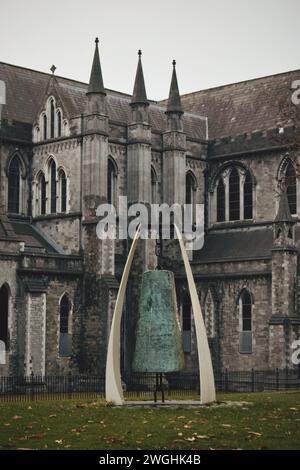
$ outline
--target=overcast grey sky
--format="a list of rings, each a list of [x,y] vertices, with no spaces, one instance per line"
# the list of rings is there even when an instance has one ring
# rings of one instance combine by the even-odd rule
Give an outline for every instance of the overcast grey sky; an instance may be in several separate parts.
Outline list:
[[[197,90],[300,68],[300,0],[81,0],[23,0],[0,0],[0,61],[11,63],[47,72],[53,63],[57,66],[56,74],[88,82],[93,53],[95,36],[99,36],[102,68],[105,87],[131,93],[133,86],[137,60],[137,51],[140,47],[143,52],[143,64],[148,98],[161,99],[167,97],[171,73],[171,60],[176,58],[179,85],[181,94]]]

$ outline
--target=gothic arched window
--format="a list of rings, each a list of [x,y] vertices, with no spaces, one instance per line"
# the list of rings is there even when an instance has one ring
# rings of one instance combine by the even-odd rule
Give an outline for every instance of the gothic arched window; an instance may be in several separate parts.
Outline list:
[[[157,203],[157,176],[154,168],[152,166],[151,169],[151,203],[153,204]]]
[[[222,177],[221,177],[218,182],[217,189],[217,222],[221,222],[225,221],[225,188],[224,183]]]
[[[240,179],[238,170],[235,168],[233,168],[230,174],[229,181],[229,219],[230,221],[239,220],[240,218]]]
[[[46,214],[46,183],[44,174],[42,174],[40,178],[40,212],[42,215]]]
[[[194,178],[190,172],[189,171],[186,175],[186,196],[185,200],[186,204],[190,204],[193,205],[194,203],[194,196],[195,186],[195,182]]]
[[[250,293],[245,289],[240,296],[239,303],[240,318],[239,322],[240,330],[240,353],[252,353],[252,299]]]
[[[47,140],[47,117],[44,113],[42,120],[43,120],[43,139],[46,140]]]
[[[56,207],[57,199],[57,194],[56,175],[56,165],[54,160],[51,160],[49,168],[50,168],[50,211],[51,213],[55,213],[57,209]]]
[[[107,202],[115,206],[116,205],[117,185],[117,175],[116,166],[114,162],[113,162],[111,158],[108,159],[107,178]]]
[[[59,182],[60,202],[60,212],[66,212],[67,208],[67,181],[65,173],[63,169],[61,169],[59,173]]]
[[[54,138],[55,134],[55,110],[54,101],[55,100],[51,99],[50,104],[50,138]]]
[[[191,352],[191,311],[192,307],[191,304],[190,295],[186,292],[183,297],[182,306],[182,324],[183,342],[183,346],[184,352],[189,353]]]
[[[57,136],[60,137],[61,137],[62,133],[62,119],[61,112],[59,109],[57,112]]]
[[[18,157],[14,156],[10,163],[8,171],[8,211],[14,213],[20,213],[20,192],[21,176],[20,163]]]
[[[253,217],[253,185],[251,175],[249,172],[247,172],[244,183],[244,218],[245,220],[254,218]]]
[[[0,341],[2,341],[5,345],[5,349],[7,350],[9,346],[8,343],[9,336],[8,333],[8,318],[9,292],[8,288],[5,284],[1,286],[0,293]]]
[[[289,206],[291,214],[297,214],[297,193],[296,176],[296,172],[294,166],[291,161],[289,161],[286,168],[285,174],[285,178],[286,188]]]
[[[72,307],[71,303],[67,294],[64,294],[60,302],[59,330],[60,335],[59,336],[59,355],[63,357],[67,357],[71,355],[72,338],[71,331],[71,313]]]
[[[191,172],[187,172],[186,177],[186,192],[185,203],[190,206],[189,210],[191,210],[191,222],[193,223],[195,220],[195,201],[196,181],[194,176]]]

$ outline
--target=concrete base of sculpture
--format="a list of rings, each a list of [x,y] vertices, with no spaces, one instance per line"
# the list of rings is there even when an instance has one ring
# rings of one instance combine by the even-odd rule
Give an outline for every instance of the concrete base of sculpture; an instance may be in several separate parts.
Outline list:
[[[122,277],[117,298],[111,326],[107,355],[106,370],[106,400],[116,405],[124,405],[124,398],[121,382],[120,365],[120,345],[121,321],[126,290],[129,274],[140,233],[141,226],[139,226],[129,252]],[[200,404],[207,404],[216,401],[214,378],[211,357],[203,318],[200,304],[190,264],[184,244],[180,233],[177,227],[175,227],[180,246],[185,268],[191,300],[194,317],[197,342],[200,377]]]
[[[199,400],[165,400],[164,402],[158,401],[156,402],[148,400],[141,400],[137,401],[133,400],[126,400],[120,405],[115,406],[123,406],[131,408],[169,408],[178,408],[203,407],[210,405],[200,403]]]

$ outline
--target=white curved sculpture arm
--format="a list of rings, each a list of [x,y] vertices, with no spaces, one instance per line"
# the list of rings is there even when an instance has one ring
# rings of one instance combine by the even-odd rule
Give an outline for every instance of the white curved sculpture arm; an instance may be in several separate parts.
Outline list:
[[[126,290],[129,274],[140,233],[141,226],[139,226],[131,246],[125,266],[120,285],[113,315],[108,346],[106,366],[106,400],[117,405],[122,405],[124,401],[121,379],[120,368],[120,339],[121,321]],[[200,400],[202,404],[207,404],[216,400],[214,377],[210,352],[204,323],[200,304],[192,272],[180,231],[175,224],[175,227],[181,250],[183,260],[187,277],[194,317],[197,343],[200,378]]]
[[[200,379],[200,398],[201,404],[207,404],[215,401],[216,399],[214,376],[210,351],[207,338],[205,325],[203,319],[201,308],[190,264],[180,231],[175,224],[175,229],[177,234],[187,277],[194,318],[197,342],[198,355]]]
[[[123,273],[116,301],[111,327],[108,346],[106,366],[106,381],[105,385],[106,393],[106,400],[118,405],[122,405],[124,401],[121,379],[120,366],[120,347],[121,321],[126,290],[129,274],[131,267],[138,240],[140,237],[140,233],[141,225],[139,225],[130,249]]]

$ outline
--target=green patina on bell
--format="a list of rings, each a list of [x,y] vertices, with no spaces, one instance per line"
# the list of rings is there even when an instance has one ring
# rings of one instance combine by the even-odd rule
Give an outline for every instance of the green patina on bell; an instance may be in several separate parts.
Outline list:
[[[182,344],[182,338],[179,320],[174,279],[174,275],[171,271],[158,270],[144,272],[143,277],[139,305],[138,320],[136,334],[136,343],[133,364],[133,370],[137,372],[149,372],[160,373],[178,371],[184,367],[184,356]]]

